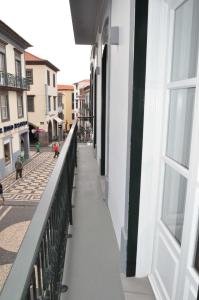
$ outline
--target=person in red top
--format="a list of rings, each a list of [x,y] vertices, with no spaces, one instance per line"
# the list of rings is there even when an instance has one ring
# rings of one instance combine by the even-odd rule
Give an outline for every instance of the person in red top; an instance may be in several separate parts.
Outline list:
[[[58,143],[55,143],[53,147],[54,154],[54,158],[59,156],[59,147]]]

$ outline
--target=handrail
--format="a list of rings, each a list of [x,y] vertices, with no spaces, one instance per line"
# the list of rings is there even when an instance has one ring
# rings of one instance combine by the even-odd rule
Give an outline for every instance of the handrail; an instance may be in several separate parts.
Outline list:
[[[67,239],[68,226],[72,223],[72,208],[71,201],[74,170],[76,163],[76,152],[77,144],[76,140],[77,122],[74,123],[63,146],[57,162],[40,201],[27,231],[9,275],[7,279],[1,294],[0,299],[2,300],[47,299],[59,299],[63,265],[64,263],[65,250]]]

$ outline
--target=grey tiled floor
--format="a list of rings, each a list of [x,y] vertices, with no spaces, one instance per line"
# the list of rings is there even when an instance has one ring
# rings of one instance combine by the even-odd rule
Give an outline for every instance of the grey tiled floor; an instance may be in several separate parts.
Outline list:
[[[123,274],[121,274],[121,277],[123,288],[125,295],[125,300],[154,300],[156,299],[153,292],[149,281],[147,277],[143,278],[136,278],[128,277],[128,278]]]
[[[69,286],[69,290],[62,294],[61,300],[124,300],[124,295],[121,282],[119,267],[119,253],[108,209],[103,199],[96,160],[95,160],[92,146],[83,146],[78,147],[78,166],[75,186],[76,184],[74,199],[75,207],[73,211],[74,219],[74,223],[72,231],[73,236],[70,241],[69,254],[67,257],[63,283]]]
[[[147,278],[139,279],[131,278],[127,278],[122,274],[120,278],[119,259],[119,252],[111,220],[109,211],[103,198],[102,183],[98,171],[97,163],[95,159],[92,147],[83,145],[78,147],[78,168],[76,172],[75,183],[75,187],[73,195],[73,201],[74,205],[73,214],[72,239],[70,239],[68,244],[64,271],[63,284],[69,287],[68,291],[61,296],[61,300],[151,300],[155,300],[150,284]]]

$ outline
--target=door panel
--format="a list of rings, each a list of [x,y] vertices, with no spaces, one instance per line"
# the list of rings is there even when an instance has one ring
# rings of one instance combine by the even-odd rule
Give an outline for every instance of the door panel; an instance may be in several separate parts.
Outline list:
[[[193,266],[197,264],[199,269],[199,262],[195,263],[195,256],[199,261],[199,245],[197,250],[195,250],[198,236],[198,223],[199,203],[197,193],[199,182],[197,182],[197,176],[199,168],[199,79],[198,57],[199,51],[198,45],[199,37],[199,0],[187,0],[185,1],[178,1],[179,6],[170,10],[170,25],[173,29],[168,42],[170,46],[168,57],[166,73],[170,72],[166,84],[165,95],[168,95],[168,101],[165,100],[165,112],[168,112],[168,117],[163,127],[167,129],[163,132],[164,138],[161,160],[162,169],[161,172],[160,184],[162,187],[158,196],[161,202],[160,209],[157,219],[157,225],[154,256],[153,263],[153,273],[162,299],[175,300],[190,300],[197,299],[197,292],[199,280],[199,276]],[[190,87],[190,78],[193,84]],[[169,1],[170,4],[177,1]]]

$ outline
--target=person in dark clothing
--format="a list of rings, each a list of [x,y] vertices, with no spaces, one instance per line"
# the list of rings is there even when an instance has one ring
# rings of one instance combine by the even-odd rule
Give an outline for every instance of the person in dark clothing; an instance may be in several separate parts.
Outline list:
[[[22,173],[23,167],[22,163],[20,159],[20,156],[15,163],[16,175],[16,179],[17,181],[18,177],[19,174],[20,178],[22,178]]]
[[[3,187],[1,183],[0,184],[0,196],[3,202],[3,206],[5,202],[5,200],[3,194]]]

